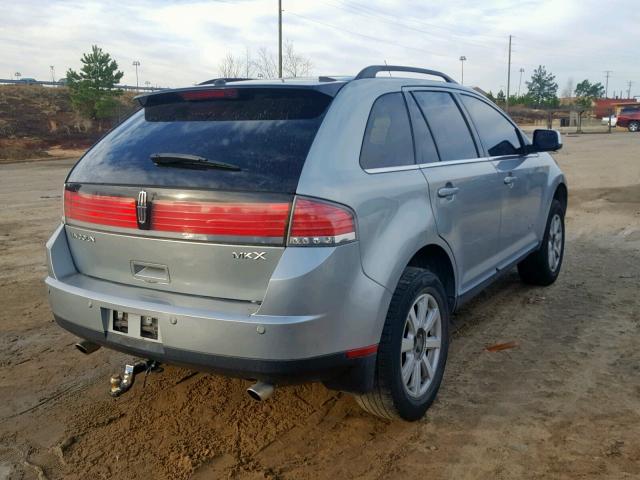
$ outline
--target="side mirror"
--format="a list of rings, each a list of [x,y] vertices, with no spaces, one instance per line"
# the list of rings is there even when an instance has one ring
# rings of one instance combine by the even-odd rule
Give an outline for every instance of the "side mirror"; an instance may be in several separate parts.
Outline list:
[[[556,151],[562,149],[562,141],[560,132],[556,130],[538,129],[533,132],[533,143],[530,148],[534,152]]]

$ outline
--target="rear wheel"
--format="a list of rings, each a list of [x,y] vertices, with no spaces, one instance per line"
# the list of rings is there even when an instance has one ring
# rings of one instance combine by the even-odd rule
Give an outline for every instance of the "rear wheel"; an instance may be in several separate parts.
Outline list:
[[[518,265],[518,271],[522,280],[526,283],[537,285],[546,286],[552,284],[557,278],[561,268],[564,252],[564,209],[558,200],[554,200],[552,203],[542,243],[538,250],[534,251]]]
[[[439,279],[430,271],[409,266],[403,274],[392,298],[379,346],[374,387],[373,391],[356,397],[357,401],[362,408],[373,415],[389,419],[400,418],[411,421],[420,419],[434,400],[442,380],[448,352],[449,328],[449,314],[445,291]]]
[[[638,132],[640,129],[640,122],[635,121],[631,121],[628,126],[628,130],[631,132]]]

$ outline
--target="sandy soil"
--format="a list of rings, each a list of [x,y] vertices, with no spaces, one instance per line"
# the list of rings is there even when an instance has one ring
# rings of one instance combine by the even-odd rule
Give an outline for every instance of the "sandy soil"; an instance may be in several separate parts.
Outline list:
[[[128,356],[103,349],[88,357],[71,348],[76,339],[55,325],[47,305],[42,279],[45,275],[43,245],[61,214],[61,185],[72,162],[67,160],[1,165],[0,174],[0,479],[170,478],[319,479],[366,478],[555,478],[640,478],[640,135],[618,133],[565,138],[565,149],[555,157],[567,173],[570,186],[567,251],[563,271],[557,283],[549,288],[526,287],[513,272],[458,313],[444,386],[426,419],[418,423],[384,422],[362,413],[350,396],[329,391],[318,385],[281,388],[269,402],[257,404],[244,395],[245,382],[168,367],[163,373],[151,375],[145,389],[140,380],[126,396],[114,400],[107,395],[109,374],[119,371]],[[487,345],[515,341],[519,347],[494,353],[486,350]]]

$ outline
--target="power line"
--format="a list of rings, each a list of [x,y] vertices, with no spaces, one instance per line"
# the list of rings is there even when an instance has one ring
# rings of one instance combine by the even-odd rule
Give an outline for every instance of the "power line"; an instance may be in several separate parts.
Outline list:
[[[450,58],[450,55],[439,54],[417,47],[392,42],[385,39],[364,34],[350,30],[325,22],[317,20],[295,13],[289,11],[288,14],[297,17],[306,21],[322,25],[339,31],[343,33],[347,33],[390,45],[392,45],[406,49],[410,49],[436,56],[446,58]]]
[[[343,0],[333,0],[354,11],[362,13],[374,17],[391,19],[395,23],[396,16],[387,13],[379,9],[373,8],[367,5],[359,4],[355,2],[347,2]],[[407,20],[419,25],[423,25],[429,27],[443,30],[451,32],[457,36],[461,36],[455,28],[448,27],[440,24],[427,22],[418,19],[413,16],[407,19]],[[497,39],[503,39],[503,36],[485,34],[481,34],[482,37]]]
[[[399,26],[406,30],[414,31],[421,34],[430,36],[442,41],[442,35],[426,30],[409,25],[406,23],[398,20],[397,18],[384,13],[371,13],[374,12],[380,12],[364,6],[356,6],[340,0],[325,0],[325,4],[332,6],[336,8],[345,7],[354,13],[372,18],[376,18],[379,21],[387,24]],[[407,20],[428,26],[430,28],[439,28],[454,33],[449,33],[449,37],[453,36],[457,37],[456,42],[485,48],[494,48],[496,45],[484,45],[478,42],[466,40],[469,36],[463,36],[442,25],[428,24],[411,18]],[[475,37],[487,36],[483,35],[475,35]],[[495,36],[494,38],[504,38]],[[366,10],[371,10],[371,12]]]

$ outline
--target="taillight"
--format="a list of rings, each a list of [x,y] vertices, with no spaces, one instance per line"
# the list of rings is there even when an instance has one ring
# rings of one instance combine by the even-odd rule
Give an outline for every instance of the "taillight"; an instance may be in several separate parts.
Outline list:
[[[356,240],[356,231],[354,217],[350,210],[345,207],[323,201],[297,197],[295,200],[288,240],[288,246],[324,246],[337,245]]]
[[[64,195],[64,213],[65,219],[70,219],[82,222],[118,227],[130,228],[137,229],[136,206],[135,199],[123,197],[91,194],[86,194],[69,190],[65,190]]]
[[[227,237],[236,237],[262,239],[266,238],[282,242],[285,234],[290,208],[290,204],[286,202],[276,203],[238,203],[188,202],[161,200],[153,201],[151,220],[151,230],[197,234]]]

